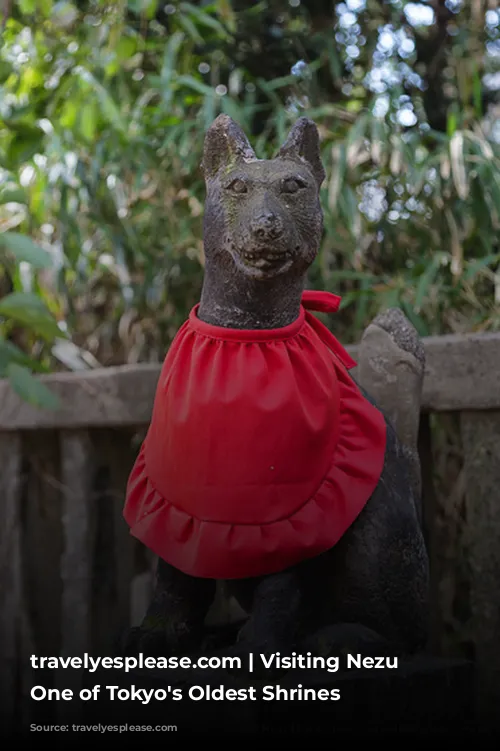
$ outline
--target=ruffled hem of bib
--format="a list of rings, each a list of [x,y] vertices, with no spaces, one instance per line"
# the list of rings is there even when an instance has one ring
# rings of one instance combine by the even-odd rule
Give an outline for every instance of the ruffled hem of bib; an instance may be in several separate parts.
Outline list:
[[[275,573],[325,552],[335,545],[354,522],[377,486],[384,465],[386,436],[386,423],[380,412],[366,402],[360,410],[360,395],[355,384],[339,381],[341,406],[339,436],[328,471],[315,493],[288,517],[263,524],[234,524],[196,518],[175,506],[161,494],[151,481],[147,466],[147,439],[143,444],[129,479],[124,515],[133,535],[155,554],[186,574],[196,577],[215,579],[233,579],[253,577]]]

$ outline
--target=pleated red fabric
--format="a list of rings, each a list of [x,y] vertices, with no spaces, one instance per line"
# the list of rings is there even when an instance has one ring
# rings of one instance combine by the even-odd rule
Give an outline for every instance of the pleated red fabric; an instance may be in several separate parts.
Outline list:
[[[124,514],[133,535],[162,559],[191,576],[219,579],[247,578],[277,572],[332,548],[352,524],[375,489],[383,469],[386,441],[386,425],[382,414],[365,399],[346,371],[357,365],[333,335],[310,311],[337,312],[341,299],[329,292],[304,292],[299,318],[284,328],[268,330],[237,330],[209,325],[198,318],[196,305],[179,331],[166,356],[157,388],[151,424],[129,479]]]

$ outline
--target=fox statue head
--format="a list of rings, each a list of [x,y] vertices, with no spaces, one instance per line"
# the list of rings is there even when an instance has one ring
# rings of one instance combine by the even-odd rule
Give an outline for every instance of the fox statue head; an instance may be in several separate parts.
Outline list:
[[[206,196],[204,220],[205,282],[200,313],[213,323],[238,327],[268,328],[278,324],[280,317],[276,306],[282,305],[283,320],[291,316],[286,312],[287,302],[296,308],[305,282],[305,274],[317,255],[323,228],[323,216],[318,192],[326,175],[320,157],[318,132],[314,122],[302,117],[293,126],[286,141],[274,159],[258,159],[242,129],[228,115],[220,115],[206,133],[202,165],[206,186]],[[232,307],[231,321],[215,321],[217,305],[220,311]]]

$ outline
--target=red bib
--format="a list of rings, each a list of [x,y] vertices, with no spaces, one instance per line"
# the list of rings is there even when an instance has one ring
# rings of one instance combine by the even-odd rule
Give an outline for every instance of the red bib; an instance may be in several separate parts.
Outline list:
[[[157,389],[151,424],[129,479],[124,514],[132,535],[165,561],[191,576],[219,579],[243,578],[275,573],[332,548],[352,524],[375,489],[383,469],[387,427],[383,415],[365,399],[346,371],[357,365],[331,333],[309,310],[337,312],[341,298],[326,292],[304,292],[299,318],[284,328],[268,330],[238,330],[209,325],[197,318],[197,305],[178,332],[164,362]]]

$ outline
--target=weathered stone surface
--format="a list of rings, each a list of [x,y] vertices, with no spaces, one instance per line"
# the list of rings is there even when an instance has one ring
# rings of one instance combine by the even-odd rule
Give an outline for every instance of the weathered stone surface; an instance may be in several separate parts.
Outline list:
[[[391,329],[381,327],[380,323],[376,320],[365,330],[359,350],[359,363],[357,376],[361,384],[373,397],[380,408],[392,422],[401,441],[408,447],[416,451],[419,424],[424,361],[423,351],[414,329],[412,338],[408,335],[403,342],[398,336],[407,330],[409,324],[401,313],[393,323]]]
[[[479,334],[449,335],[423,338],[426,356],[426,369],[424,379],[423,404],[426,411],[442,412],[451,411],[494,409],[500,408],[500,333],[485,333]]]
[[[403,450],[412,468],[416,499],[421,497],[421,470],[418,449],[418,434],[420,422],[422,387],[425,363],[425,353],[417,332],[399,309],[390,309],[377,317],[365,331],[359,349],[357,375],[360,384],[370,395],[393,425],[403,446]]]
[[[0,381],[0,430],[40,429],[53,427],[57,429],[69,428],[74,429],[89,427],[109,427],[147,424],[150,420],[156,387],[160,373],[161,365],[146,365],[105,368],[81,373],[60,373],[48,376],[41,376],[40,380],[56,393],[61,403],[61,408],[55,412],[36,408],[19,398],[5,380]]]

